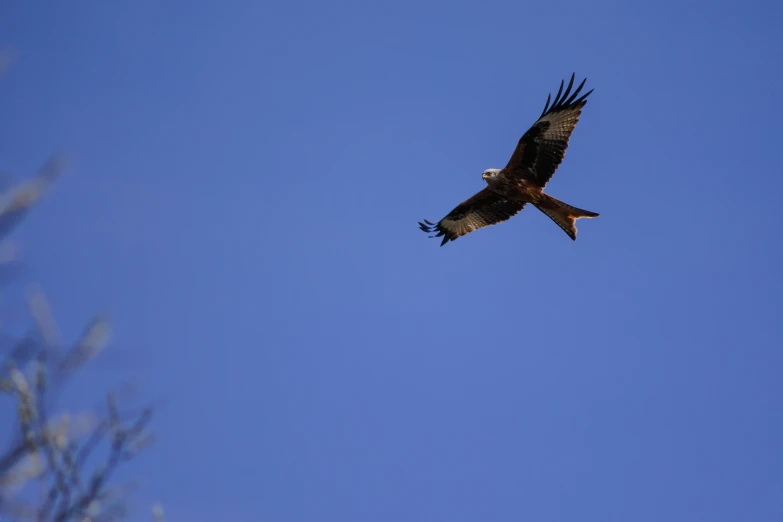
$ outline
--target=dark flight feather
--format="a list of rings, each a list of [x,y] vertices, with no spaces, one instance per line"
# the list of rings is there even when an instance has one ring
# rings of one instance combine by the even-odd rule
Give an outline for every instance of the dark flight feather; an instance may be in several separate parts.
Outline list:
[[[526,203],[507,199],[486,188],[462,202],[436,224],[425,219],[424,223],[419,222],[420,229],[428,233],[434,233],[431,237],[438,237],[443,236],[441,246],[450,241],[454,241],[459,237],[484,227],[496,224],[509,219],[523,209]]]
[[[544,109],[539,118],[520,139],[512,156],[501,175],[513,175],[532,182],[541,187],[545,186],[552,177],[564,158],[569,141],[588,96],[592,90],[577,98],[587,80],[585,78],[572,93],[575,76],[573,73],[569,83],[563,93],[564,81],[562,81],[557,94],[550,106],[551,95],[548,96]]]

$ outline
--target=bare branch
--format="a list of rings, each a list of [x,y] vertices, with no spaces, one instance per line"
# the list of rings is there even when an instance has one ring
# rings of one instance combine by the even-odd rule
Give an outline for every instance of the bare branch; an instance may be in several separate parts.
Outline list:
[[[152,416],[152,407],[132,410],[122,408],[116,392],[106,394],[105,413],[87,416],[56,411],[61,387],[106,348],[111,337],[111,324],[105,316],[97,315],[86,325],[81,335],[71,346],[64,345],[45,294],[39,287],[28,294],[27,309],[34,327],[20,339],[0,332],[0,397],[12,400],[15,407],[15,416],[8,424],[12,436],[5,451],[0,450],[0,519],[35,520],[42,522],[113,521],[123,519],[128,512],[125,500],[130,492],[130,487],[118,487],[110,484],[119,465],[133,458],[154,441],[154,437],[146,431]],[[7,278],[6,266],[19,261],[19,247],[5,238],[45,195],[68,167],[68,159],[63,153],[51,154],[31,178],[11,185],[0,181],[0,264],[3,281]],[[0,77],[8,70],[13,58],[11,51],[0,49]],[[162,508],[157,507],[152,511],[156,522],[163,522]],[[36,485],[39,492],[37,500],[32,500]]]

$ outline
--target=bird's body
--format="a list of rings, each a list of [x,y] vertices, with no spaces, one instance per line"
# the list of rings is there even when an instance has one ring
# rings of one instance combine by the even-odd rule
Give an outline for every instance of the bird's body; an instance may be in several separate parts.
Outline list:
[[[506,167],[502,169],[486,169],[482,176],[488,186],[456,207],[437,224],[425,220],[419,223],[421,229],[428,233],[437,232],[434,237],[444,236],[440,246],[480,228],[508,220],[530,203],[547,215],[575,241],[577,230],[575,224],[576,219],[598,217],[597,213],[587,211],[570,206],[543,192],[544,188],[562,161],[571,135],[591,91],[576,99],[585,81],[571,94],[574,78],[573,74],[571,80],[564,94],[562,81],[558,94],[550,108],[548,98],[543,113],[530,129],[523,135]]]
[[[489,169],[484,172],[483,177],[487,183],[490,190],[495,193],[507,199],[528,203],[536,203],[540,200],[543,189],[521,177],[502,175],[502,169]]]

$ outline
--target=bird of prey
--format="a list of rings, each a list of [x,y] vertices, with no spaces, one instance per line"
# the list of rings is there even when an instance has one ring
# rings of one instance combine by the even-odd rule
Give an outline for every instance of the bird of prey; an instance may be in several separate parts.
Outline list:
[[[436,224],[426,220],[419,222],[420,229],[428,233],[437,233],[428,237],[443,237],[441,246],[473,231],[508,220],[522,210],[527,203],[531,203],[550,218],[575,242],[577,234],[576,220],[580,218],[594,218],[600,215],[571,206],[543,192],[544,187],[554,174],[562,161],[572,133],[591,90],[577,98],[585,83],[586,79],[571,93],[574,81],[573,73],[568,86],[563,93],[564,80],[550,107],[551,93],[547,98],[546,104],[540,117],[521,137],[507,165],[502,169],[486,169],[482,176],[488,186],[461,203]]]

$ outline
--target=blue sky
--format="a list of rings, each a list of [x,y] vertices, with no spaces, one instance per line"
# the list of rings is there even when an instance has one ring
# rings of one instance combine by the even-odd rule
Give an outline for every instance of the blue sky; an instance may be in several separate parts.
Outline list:
[[[160,406],[154,425],[159,442],[125,470],[142,481],[136,520],[146,519],[144,505],[161,500],[171,521],[609,521],[778,521],[783,517],[782,292],[780,105],[783,5],[772,2],[613,3],[433,2],[131,2],[4,2],[0,5],[0,45],[14,50],[14,64],[0,80],[0,168],[27,177],[55,150],[68,151],[72,167],[15,235],[29,264],[25,277],[44,286],[64,335],[73,339],[96,310],[106,311],[115,323],[114,343],[71,395],[76,403],[129,379]],[[505,165],[519,137],[538,116],[547,97],[573,72],[594,88],[562,165],[546,191],[601,218],[581,221],[575,243],[535,208],[441,248],[416,227],[422,217],[435,221],[484,186],[482,170]]]

